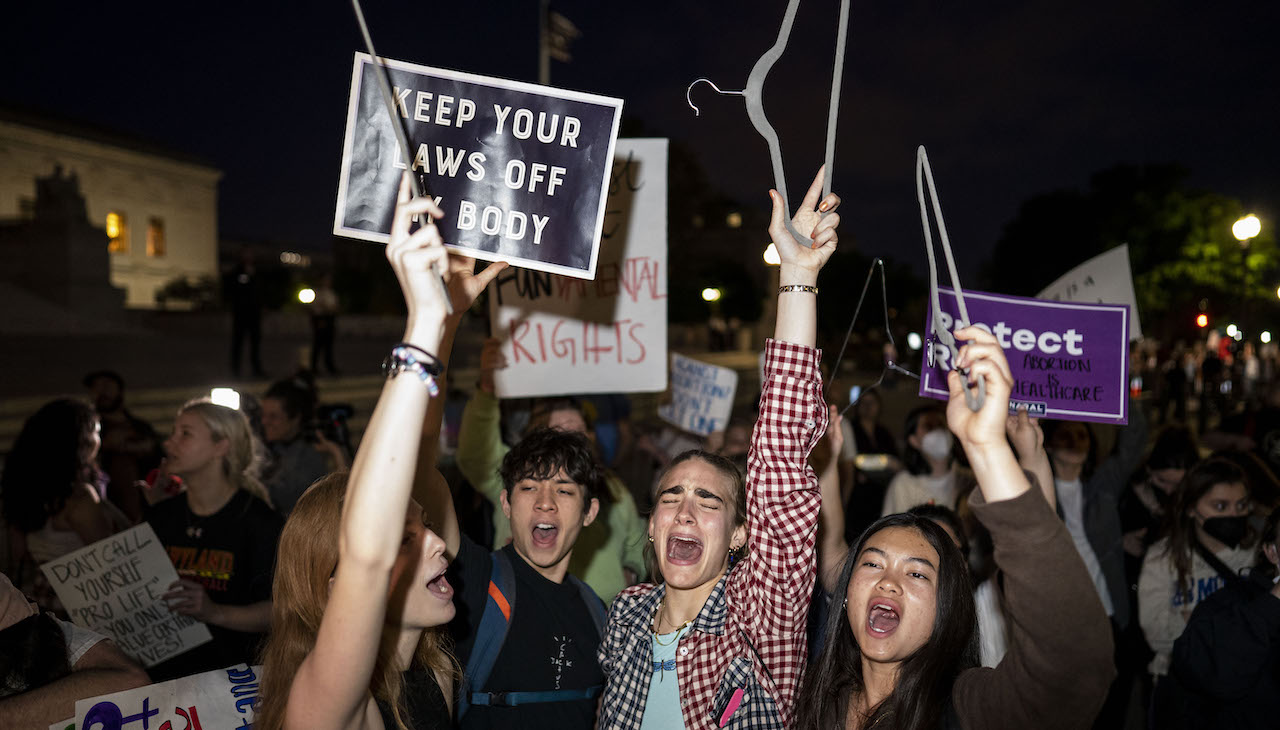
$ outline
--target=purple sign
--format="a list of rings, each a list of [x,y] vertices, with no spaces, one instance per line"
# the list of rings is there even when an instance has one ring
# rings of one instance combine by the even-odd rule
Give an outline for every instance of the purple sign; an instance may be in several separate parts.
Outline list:
[[[1030,416],[1124,425],[1128,420],[1128,306],[1050,301],[964,290],[965,304],[974,324],[994,334],[1005,351],[1014,381],[1009,411],[1025,405]],[[930,337],[925,352],[919,396],[948,400],[947,373],[952,367],[950,349]],[[941,323],[950,332],[961,327],[954,290],[939,288]],[[933,332],[932,307],[926,321],[926,332]]]

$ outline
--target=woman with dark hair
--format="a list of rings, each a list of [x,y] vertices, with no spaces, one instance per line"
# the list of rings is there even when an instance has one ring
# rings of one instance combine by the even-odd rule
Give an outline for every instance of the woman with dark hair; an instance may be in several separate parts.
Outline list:
[[[1198,447],[1190,429],[1181,425],[1172,425],[1161,430],[1142,468],[1134,477],[1119,503],[1126,561],[1126,571],[1134,582],[1145,551],[1159,536],[1159,532],[1166,510],[1175,498],[1175,489],[1182,481],[1187,471],[1199,461]]]
[[[820,506],[819,484],[806,459],[828,425],[829,413],[823,399],[816,336],[818,274],[836,248],[837,195],[821,196],[824,173],[819,171],[790,227],[808,236],[798,242],[788,230],[782,197],[771,190],[773,209],[769,232],[782,259],[775,336],[765,343],[764,377],[759,412],[748,457],[748,477],[724,456],[701,451],[686,452],[673,459],[659,480],[657,500],[647,526],[660,582],[631,586],[615,598],[597,655],[606,680],[596,725],[603,729],[695,728],[700,730],[720,727],[787,728],[794,722],[795,694],[806,663],[806,623],[815,580],[815,545]]]
[[[1231,728],[1255,730],[1274,728],[1280,713],[1280,509],[1271,513],[1263,528],[1256,565],[1246,578],[1231,582],[1197,605],[1184,631],[1174,645],[1169,675],[1160,683],[1170,688],[1157,699],[1157,728]]]
[[[905,423],[904,470],[895,475],[886,491],[882,508],[882,515],[904,512],[919,504],[937,504],[951,509],[955,509],[957,496],[961,491],[953,452],[954,440],[946,425],[945,413],[941,407],[933,404],[919,407],[909,413]]]
[[[330,442],[314,440],[307,429],[311,429],[316,407],[316,395],[313,382],[299,374],[292,378],[275,382],[262,398],[261,420],[264,438],[269,454],[269,460],[263,471],[263,482],[271,498],[271,503],[281,515],[287,517],[300,496],[310,485],[330,472],[329,458],[333,459],[337,468],[345,468],[340,449]]]
[[[1149,645],[1155,653],[1148,670],[1158,678],[1167,673],[1172,648],[1197,604],[1237,576],[1250,562],[1252,537],[1248,522],[1252,507],[1247,477],[1239,467],[1225,459],[1211,458],[1193,467],[1185,477],[1166,516],[1164,537],[1152,545],[1145,557],[1138,583],[1139,620]]]
[[[34,567],[109,536],[127,525],[127,519],[103,499],[97,486],[100,476],[95,460],[100,444],[98,419],[88,402],[74,398],[59,398],[44,405],[26,421],[5,461],[0,487],[4,518],[11,530],[11,574],[17,576],[21,587],[30,590],[37,584]],[[53,609],[60,606],[50,591],[37,590],[42,607]],[[28,557],[33,564],[24,569],[22,564]]]
[[[1087,727],[1101,704],[1112,676],[1110,632],[1098,601],[1080,599],[1092,591],[1090,577],[1073,549],[1070,535],[1021,469],[1006,438],[1006,418],[1012,379],[1003,352],[993,336],[974,326],[956,331],[955,338],[968,341],[956,360],[969,379],[986,381],[986,402],[977,413],[965,405],[963,375],[951,372],[947,422],[959,439],[977,479],[980,491],[970,499],[973,512],[994,537],[996,562],[1002,572],[1012,640],[1006,655],[996,668],[978,668],[978,635],[969,575],[962,554],[946,531],[931,519],[911,514],[886,515],[864,532],[850,552],[841,573],[837,595],[843,595],[844,610],[832,612],[828,623],[826,648],[809,671],[798,705],[797,727],[806,730],[879,727],[909,730],[971,728]]]

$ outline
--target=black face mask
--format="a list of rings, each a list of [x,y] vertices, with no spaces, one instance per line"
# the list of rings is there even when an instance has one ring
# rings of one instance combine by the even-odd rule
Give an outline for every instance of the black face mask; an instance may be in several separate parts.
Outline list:
[[[1242,541],[1248,529],[1247,517],[1243,516],[1236,517],[1216,517],[1204,519],[1202,526],[1206,534],[1221,542],[1229,548],[1236,548]]]

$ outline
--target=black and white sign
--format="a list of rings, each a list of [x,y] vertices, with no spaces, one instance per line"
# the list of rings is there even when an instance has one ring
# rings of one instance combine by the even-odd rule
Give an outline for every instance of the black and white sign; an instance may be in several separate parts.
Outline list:
[[[446,244],[481,259],[510,261],[513,265],[580,278],[594,279],[622,100],[439,69],[385,59],[397,108],[408,130],[414,170],[424,173],[427,189],[446,213],[438,224]],[[397,190],[405,165],[375,74],[379,72],[368,53],[355,54],[334,229],[336,235],[386,243]]]

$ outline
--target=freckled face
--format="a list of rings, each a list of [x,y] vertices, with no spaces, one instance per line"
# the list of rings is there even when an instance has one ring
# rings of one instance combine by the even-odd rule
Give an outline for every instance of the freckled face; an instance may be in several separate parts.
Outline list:
[[[857,559],[847,591],[847,618],[862,655],[870,662],[900,663],[924,646],[932,633],[936,615],[939,555],[920,531],[907,527],[888,527],[870,537]]]
[[[701,459],[691,459],[676,466],[665,475],[658,488],[658,500],[648,524],[662,576],[670,588],[693,589],[717,581],[728,568],[729,549],[742,546],[746,540],[746,526],[735,526],[732,487],[729,478]]]

